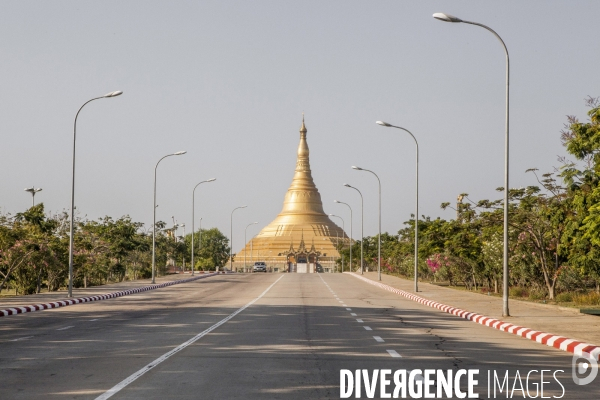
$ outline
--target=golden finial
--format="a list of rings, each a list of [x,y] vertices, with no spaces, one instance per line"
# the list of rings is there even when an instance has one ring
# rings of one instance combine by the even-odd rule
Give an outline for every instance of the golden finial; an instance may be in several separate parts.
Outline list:
[[[307,131],[306,126],[305,128],[304,115],[304,111],[302,114],[302,125],[300,131],[302,133],[306,133]]]

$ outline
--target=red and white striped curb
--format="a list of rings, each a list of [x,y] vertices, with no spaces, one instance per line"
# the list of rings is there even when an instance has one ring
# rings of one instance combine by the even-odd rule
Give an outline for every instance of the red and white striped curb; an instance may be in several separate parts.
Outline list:
[[[120,297],[128,295],[147,291],[169,286],[193,281],[205,278],[219,274],[219,272],[214,272],[212,273],[200,275],[196,277],[147,286],[143,287],[116,292],[100,295],[72,299],[27,306],[16,307],[0,310],[0,317],[25,313],[68,306],[76,304],[84,303],[103,300]]]
[[[596,360],[600,360],[600,347],[590,344],[577,341],[576,340],[515,325],[500,320],[446,305],[420,297],[411,293],[392,287],[388,285],[370,280],[352,272],[351,275],[366,282],[420,303],[460,317],[492,328],[526,338],[539,343],[581,356],[585,355]]]

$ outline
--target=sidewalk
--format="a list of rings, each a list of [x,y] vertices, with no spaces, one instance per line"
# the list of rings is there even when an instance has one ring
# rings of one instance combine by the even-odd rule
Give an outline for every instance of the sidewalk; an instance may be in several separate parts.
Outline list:
[[[501,320],[512,324],[558,335],[584,342],[600,346],[600,317],[583,314],[579,313],[577,309],[569,309],[552,305],[537,304],[528,302],[510,299],[509,303],[510,317],[502,317],[502,299],[471,292],[452,289],[423,282],[419,282],[419,289],[418,296],[447,305]],[[414,294],[414,282],[388,275],[382,274],[382,283]],[[376,272],[365,272],[364,277],[374,281],[378,281]]]
[[[43,303],[55,302],[68,299],[66,289],[61,291],[37,294],[7,297],[0,297],[0,309],[4,309],[21,306],[25,306]],[[141,279],[133,281],[129,281],[85,288],[73,288],[73,298],[77,298],[100,295],[119,291],[133,289],[151,285],[151,279]],[[157,284],[184,279],[192,277],[190,273],[184,274],[176,274],[158,277],[155,280]],[[198,272],[194,275],[197,276]]]

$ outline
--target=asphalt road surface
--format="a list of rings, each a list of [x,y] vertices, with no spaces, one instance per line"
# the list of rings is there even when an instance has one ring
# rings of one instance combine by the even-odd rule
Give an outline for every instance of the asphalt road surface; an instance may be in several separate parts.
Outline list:
[[[544,369],[544,397],[584,400],[600,398],[600,377],[587,386],[575,385],[571,377],[572,355],[435,310],[342,274],[234,274],[223,275],[116,299],[0,318],[0,399],[317,399],[340,398],[340,369],[392,370],[439,369],[446,370],[479,369],[477,392],[481,398],[507,398],[506,392],[487,395],[488,371],[495,371],[501,381],[508,370],[508,385],[517,387],[511,398],[524,398],[529,371],[529,394],[535,396]],[[362,398],[367,398],[363,387]]]

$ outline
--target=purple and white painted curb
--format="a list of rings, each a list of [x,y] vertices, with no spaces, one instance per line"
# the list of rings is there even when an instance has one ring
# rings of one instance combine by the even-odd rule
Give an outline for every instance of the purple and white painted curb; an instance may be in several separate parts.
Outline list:
[[[350,273],[350,275],[388,291],[398,294],[416,302],[429,306],[454,315],[498,330],[506,332],[580,356],[587,355],[597,360],[600,360],[600,347],[592,344],[580,342],[575,340],[545,332],[536,331],[532,329],[511,324],[500,320],[446,305],[430,300],[421,297],[385,284],[370,280],[354,273]]]
[[[0,310],[0,317],[25,313],[68,306],[78,304],[104,300],[125,296],[174,285],[193,281],[205,278],[219,274],[224,272],[212,272],[214,273],[204,274],[194,277],[180,280],[167,282],[143,287],[105,294],[87,297],[77,298],[41,304],[16,307]]]

